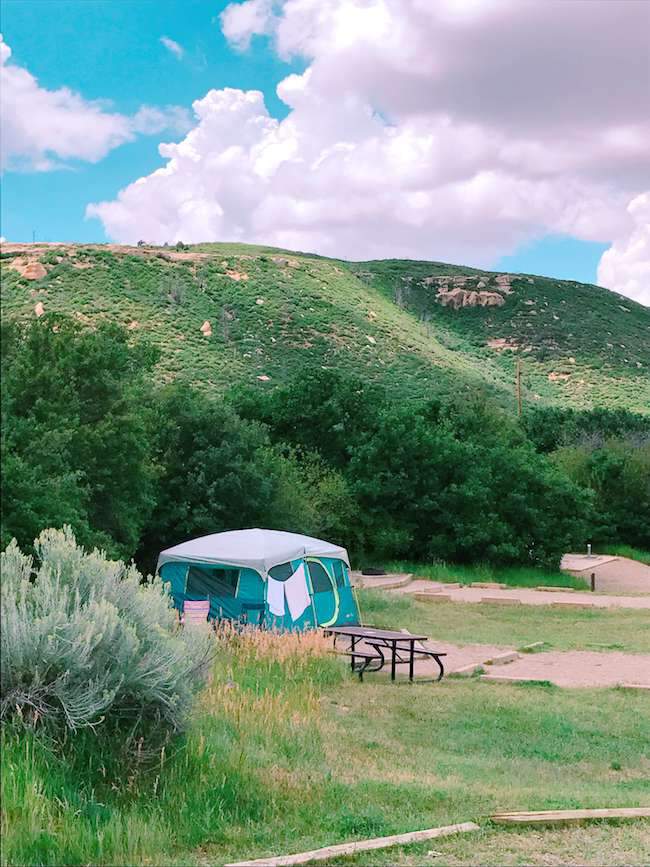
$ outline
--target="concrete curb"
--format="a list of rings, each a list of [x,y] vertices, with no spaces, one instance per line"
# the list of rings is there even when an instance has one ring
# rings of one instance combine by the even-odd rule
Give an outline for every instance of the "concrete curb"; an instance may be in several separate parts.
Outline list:
[[[466,678],[471,677],[477,672],[483,669],[483,663],[472,663],[449,672],[449,677],[454,676]]]
[[[484,664],[494,666],[507,664],[515,661],[521,658],[519,653],[515,651],[511,651],[500,654],[489,659],[485,660]]]
[[[435,592],[417,592],[410,595],[418,601],[425,602],[452,602],[451,596],[433,591]]]
[[[398,589],[408,586],[412,581],[413,577],[412,572],[390,583],[380,583],[374,584],[375,580],[378,582],[389,576],[378,576],[375,578],[368,576],[355,575],[355,585],[357,588],[366,589],[387,590]]]
[[[534,653],[543,648],[547,644],[543,641],[538,641],[524,646],[518,649],[520,653]]]
[[[523,605],[522,600],[517,598],[509,597],[497,597],[485,596],[480,598],[480,603],[490,604],[509,605]]]

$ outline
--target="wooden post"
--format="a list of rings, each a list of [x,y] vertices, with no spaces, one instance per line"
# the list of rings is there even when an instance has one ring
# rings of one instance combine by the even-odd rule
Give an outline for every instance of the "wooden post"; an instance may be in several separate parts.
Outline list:
[[[592,571],[590,581],[591,579],[591,592],[595,592],[595,581],[596,577],[594,573]]]
[[[518,354],[517,358],[516,369],[516,385],[517,405],[518,417],[521,417],[522,413],[521,379],[521,360]]]

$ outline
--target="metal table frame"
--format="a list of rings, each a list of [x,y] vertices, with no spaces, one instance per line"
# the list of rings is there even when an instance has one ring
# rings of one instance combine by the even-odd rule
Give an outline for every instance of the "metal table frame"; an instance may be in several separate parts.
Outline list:
[[[396,666],[405,664],[409,665],[409,679],[412,683],[414,676],[414,664],[416,655],[429,656],[435,660],[440,671],[437,681],[441,680],[444,674],[444,666],[441,658],[445,653],[415,647],[416,642],[427,640],[428,636],[378,629],[373,627],[353,626],[328,627],[324,633],[334,636],[334,647],[339,636],[348,636],[350,640],[351,668],[356,671],[354,651],[357,644],[361,641],[375,649],[382,662],[375,670],[379,670],[383,667],[385,660],[383,650],[390,650],[391,676],[393,682],[396,678]],[[404,654],[408,654],[405,659]]]

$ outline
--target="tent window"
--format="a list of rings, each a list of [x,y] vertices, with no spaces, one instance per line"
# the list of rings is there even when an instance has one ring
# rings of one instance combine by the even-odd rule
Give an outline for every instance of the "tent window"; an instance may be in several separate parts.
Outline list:
[[[314,593],[327,592],[331,592],[332,588],[332,583],[325,569],[320,563],[310,561],[307,563]]]
[[[334,560],[333,563],[333,569],[336,581],[338,587],[346,587],[345,576],[345,571],[343,562],[340,560]]]
[[[280,564],[273,567],[269,570],[270,577],[277,581],[284,582],[293,574],[294,570],[290,562]]]
[[[233,598],[236,594],[239,577],[239,570],[235,569],[217,568],[192,565],[188,571],[186,589],[187,594],[202,596],[229,596]]]

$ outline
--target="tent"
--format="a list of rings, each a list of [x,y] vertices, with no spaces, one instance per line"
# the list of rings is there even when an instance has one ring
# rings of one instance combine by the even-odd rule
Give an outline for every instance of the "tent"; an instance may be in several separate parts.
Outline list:
[[[175,606],[182,611],[185,601],[210,600],[210,619],[246,620],[280,629],[301,630],[321,626],[359,624],[358,606],[350,583],[348,554],[344,548],[322,540],[298,534],[257,528],[216,533],[185,542],[161,552],[158,561],[158,571],[163,581],[168,582]]]

